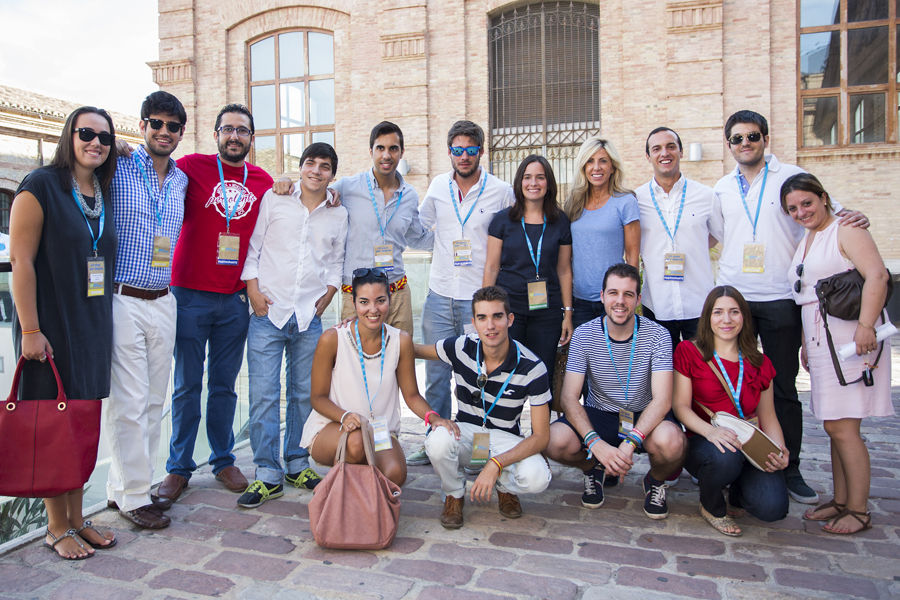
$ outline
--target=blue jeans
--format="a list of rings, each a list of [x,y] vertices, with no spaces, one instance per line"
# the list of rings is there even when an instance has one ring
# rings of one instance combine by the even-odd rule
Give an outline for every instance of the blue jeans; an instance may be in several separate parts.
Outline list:
[[[472,322],[471,300],[458,300],[439,295],[429,289],[424,305],[422,315],[422,326],[424,343],[433,345],[440,340],[451,337],[456,337],[465,334],[464,326]],[[452,404],[450,390],[451,366],[441,361],[426,361],[426,387],[425,398],[429,405],[443,418],[451,418]]]
[[[730,485],[729,497],[732,505],[742,507],[749,513],[760,520],[769,522],[782,519],[787,515],[789,502],[784,471],[769,473],[756,469],[744,456],[740,451],[731,452],[727,450],[723,453],[713,444],[700,435],[689,436],[689,446],[685,467],[699,482],[701,505],[714,516],[719,517],[725,516],[727,508],[725,499],[722,492],[724,487]]]
[[[233,424],[236,403],[235,382],[241,366],[247,333],[249,316],[246,292],[242,291],[231,294],[201,291],[173,286],[172,290],[178,303],[176,327],[174,389],[171,408],[172,428],[169,457],[166,466],[167,472],[189,478],[196,467],[193,454],[201,416],[200,400],[205,359],[208,345],[206,431],[211,453],[209,461],[215,474],[234,463],[235,458],[232,452],[234,443]]]
[[[271,485],[280,484],[284,474],[279,455],[280,421],[280,379],[282,354],[285,358],[286,414],[283,452],[287,474],[296,474],[309,467],[308,450],[299,446],[303,428],[311,411],[310,396],[310,384],[313,355],[322,330],[320,318],[315,316],[305,331],[298,331],[295,315],[281,328],[277,328],[267,316],[251,315],[247,342],[249,382],[249,434],[256,471],[255,478]]]

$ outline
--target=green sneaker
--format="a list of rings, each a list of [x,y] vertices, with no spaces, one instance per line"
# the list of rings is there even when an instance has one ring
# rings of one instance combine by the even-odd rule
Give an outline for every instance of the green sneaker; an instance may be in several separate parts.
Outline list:
[[[424,445],[416,451],[412,453],[406,457],[406,461],[407,465],[412,466],[421,466],[430,464],[430,460],[425,450]]]
[[[254,480],[247,488],[237,500],[237,505],[244,508],[254,508],[259,506],[266,501],[283,496],[283,486],[279,484],[271,486],[259,480]]]
[[[286,474],[285,479],[289,484],[297,488],[303,488],[311,490],[315,488],[322,480],[322,479],[313,469],[308,467],[298,474]]]

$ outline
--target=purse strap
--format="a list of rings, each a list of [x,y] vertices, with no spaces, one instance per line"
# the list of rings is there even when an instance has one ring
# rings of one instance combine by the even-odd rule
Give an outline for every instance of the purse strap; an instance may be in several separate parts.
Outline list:
[[[724,388],[729,397],[734,403],[734,399],[730,389],[719,371],[715,367],[712,361],[706,361],[706,363],[710,368]],[[716,427],[714,422],[715,418],[715,414],[710,409],[693,398],[692,401],[704,411],[709,416],[711,424]],[[702,353],[694,340],[692,342],[695,347],[702,357]]]
[[[847,386],[863,380],[863,375],[853,381],[847,382],[843,374],[835,348],[832,336],[827,321],[827,310],[824,302],[824,298],[820,299],[819,310],[825,330],[827,343],[832,361],[834,370],[841,386]],[[884,348],[884,341],[879,342],[879,349],[872,367],[877,366]],[[880,315],[883,324],[885,321],[884,312],[883,309]]]
[[[365,416],[357,413],[360,420],[360,432],[362,436],[364,449],[367,462],[370,466],[376,467],[374,446],[371,427]],[[346,448],[350,432],[345,430],[341,435],[336,450],[334,462],[335,466],[340,463],[345,462],[346,458]]]
[[[16,368],[12,383],[10,393],[7,399],[7,403],[14,403],[18,401],[18,395],[21,374],[26,361],[28,360],[24,356],[20,356]],[[53,372],[58,389],[57,402],[64,405],[67,401],[67,398],[62,381],[52,356],[46,355],[47,360]]]

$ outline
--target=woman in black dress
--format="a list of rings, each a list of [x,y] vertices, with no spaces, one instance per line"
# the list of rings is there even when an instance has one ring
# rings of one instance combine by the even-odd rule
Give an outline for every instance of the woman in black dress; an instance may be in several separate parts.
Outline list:
[[[101,400],[109,394],[112,329],[112,284],[117,239],[107,197],[116,166],[114,126],[106,110],[82,106],[67,117],[52,164],[29,173],[17,191],[10,214],[10,255],[16,318],[13,325],[15,351],[26,359],[20,386],[20,400],[55,398],[57,392],[55,378],[46,361],[48,355],[55,360],[68,398]],[[83,487],[44,500],[49,522],[45,544],[65,559],[80,560],[93,555],[94,549],[110,548],[117,542],[110,533],[101,532],[82,518]],[[54,464],[45,464],[39,468],[53,470]]]

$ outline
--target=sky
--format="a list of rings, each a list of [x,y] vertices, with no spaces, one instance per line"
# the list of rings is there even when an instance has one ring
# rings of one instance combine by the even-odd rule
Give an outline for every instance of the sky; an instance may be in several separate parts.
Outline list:
[[[0,84],[20,88],[74,102],[92,105],[127,114],[138,115],[141,103],[146,95],[159,88],[153,83],[151,70],[145,63],[158,60],[158,17],[157,0],[0,0],[0,21],[3,25],[3,33],[0,37]]]

